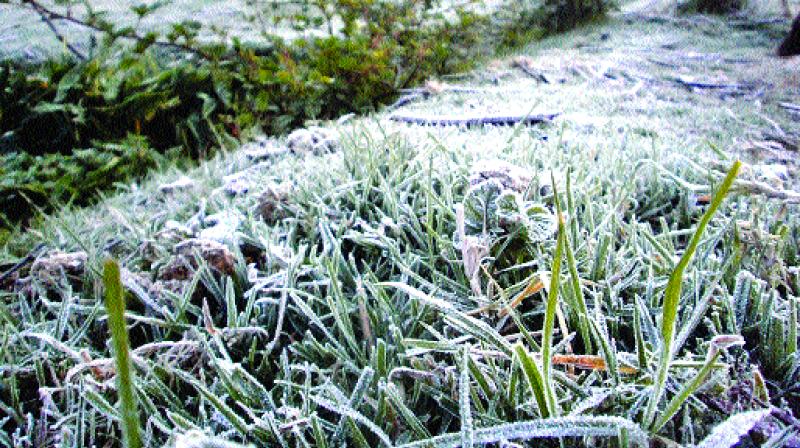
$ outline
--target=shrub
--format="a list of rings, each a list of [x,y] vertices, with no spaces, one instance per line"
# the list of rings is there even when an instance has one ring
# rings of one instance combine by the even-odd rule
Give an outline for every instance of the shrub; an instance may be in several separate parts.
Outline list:
[[[10,227],[15,223],[24,222],[32,217],[35,210],[32,204],[45,209],[63,203],[82,205],[90,203],[94,195],[86,193],[109,190],[115,183],[143,177],[165,159],[148,144],[147,138],[130,134],[116,143],[103,143],[95,148],[77,149],[68,155],[58,153],[39,155],[23,152],[16,152],[0,155],[0,210],[4,210],[5,216],[0,215],[0,224]]]
[[[688,0],[678,5],[678,11],[682,13],[725,14],[732,14],[743,10],[747,5],[747,0]]]
[[[0,118],[4,152],[21,151],[36,155],[54,153],[69,154],[73,148],[91,146],[93,141],[118,141],[131,132],[147,137],[153,146],[162,151],[180,144],[190,155],[204,154],[215,142],[215,122],[219,121],[217,114],[224,112],[225,99],[217,92],[214,74],[208,67],[184,63],[166,63],[149,52],[140,54],[133,52],[119,58],[112,54],[105,54],[86,61],[67,60],[47,63],[34,72],[7,63],[0,71],[0,88],[5,106]]]
[[[540,10],[541,24],[548,33],[562,32],[573,28],[588,21],[603,17],[608,10],[613,5],[610,1],[604,0],[545,0]]]

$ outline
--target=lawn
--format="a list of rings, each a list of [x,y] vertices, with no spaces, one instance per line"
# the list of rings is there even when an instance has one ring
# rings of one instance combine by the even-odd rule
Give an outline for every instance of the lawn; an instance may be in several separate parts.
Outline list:
[[[62,210],[11,239],[2,255],[0,306],[0,446],[116,446],[122,438],[107,313],[103,303],[102,263],[109,256],[121,264],[134,379],[132,383],[144,445],[223,446],[228,442],[269,446],[721,446],[798,446],[800,442],[800,357],[797,351],[797,301],[800,294],[800,112],[800,60],[772,56],[787,24],[734,18],[650,16],[626,8],[605,21],[535,43],[473,71],[428,84],[423,97],[395,110],[308,125],[327,128],[280,138],[260,138],[184,172],[168,168],[137,184],[124,185],[91,208]],[[529,126],[428,127],[397,123],[391,117],[558,114],[551,122]],[[14,271],[11,266],[29,253],[31,262]]]

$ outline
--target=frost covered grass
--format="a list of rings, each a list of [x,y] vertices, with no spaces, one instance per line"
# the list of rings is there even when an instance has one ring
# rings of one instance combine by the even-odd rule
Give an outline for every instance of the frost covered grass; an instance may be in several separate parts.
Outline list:
[[[767,62],[768,43],[759,32],[733,28],[698,45],[697,36],[724,23],[679,29],[673,25],[615,22],[542,42],[524,52],[551,83],[534,82],[511,64],[512,58],[453,82],[479,90],[470,93],[445,91],[401,110],[415,113],[562,112],[552,124],[537,127],[429,128],[395,124],[381,114],[330,125],[339,135],[339,147],[316,154],[280,153],[261,163],[249,159],[247,149],[222,155],[187,173],[166,171],[139,185],[126,186],[94,208],[64,211],[11,240],[4,257],[12,263],[41,242],[48,247],[34,262],[3,281],[0,298],[0,446],[120,444],[123,415],[117,404],[117,377],[103,297],[101,261],[109,256],[119,260],[126,301],[133,389],[144,446],[212,446],[510,446],[785,445],[797,439],[800,368],[797,351],[797,298],[800,293],[800,213],[789,192],[798,190],[795,118],[777,102],[800,103],[798,92],[782,88],[797,74],[795,61]],[[685,74],[749,86],[735,91],[691,91],[674,79]],[[225,191],[233,175],[246,171],[234,197]],[[203,235],[218,242],[186,246],[187,239]],[[51,251],[85,252],[85,257],[55,257]],[[287,142],[269,140],[265,147],[284,148]]]

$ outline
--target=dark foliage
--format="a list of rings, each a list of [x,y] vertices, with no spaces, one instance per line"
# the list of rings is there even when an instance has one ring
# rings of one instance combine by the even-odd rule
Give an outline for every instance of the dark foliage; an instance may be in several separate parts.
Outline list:
[[[549,33],[562,32],[573,28],[581,24],[604,16],[610,7],[614,5],[609,2],[602,0],[545,0],[544,5],[541,11],[543,18],[541,22],[546,32]]]
[[[679,12],[684,13],[722,14],[731,14],[741,11],[747,4],[747,0],[689,0],[679,4],[678,8]]]
[[[794,21],[788,35],[785,38],[777,50],[777,54],[782,57],[788,57],[798,55],[800,55],[800,14],[794,19]]]

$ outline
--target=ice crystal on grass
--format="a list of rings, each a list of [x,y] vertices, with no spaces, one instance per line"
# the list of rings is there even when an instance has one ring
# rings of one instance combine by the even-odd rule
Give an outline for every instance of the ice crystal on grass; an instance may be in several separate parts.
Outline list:
[[[697,445],[697,448],[729,448],[738,444],[741,438],[745,436],[756,425],[769,416],[771,411],[768,409],[757,410],[739,413],[734,415],[715,427],[710,435]]]

